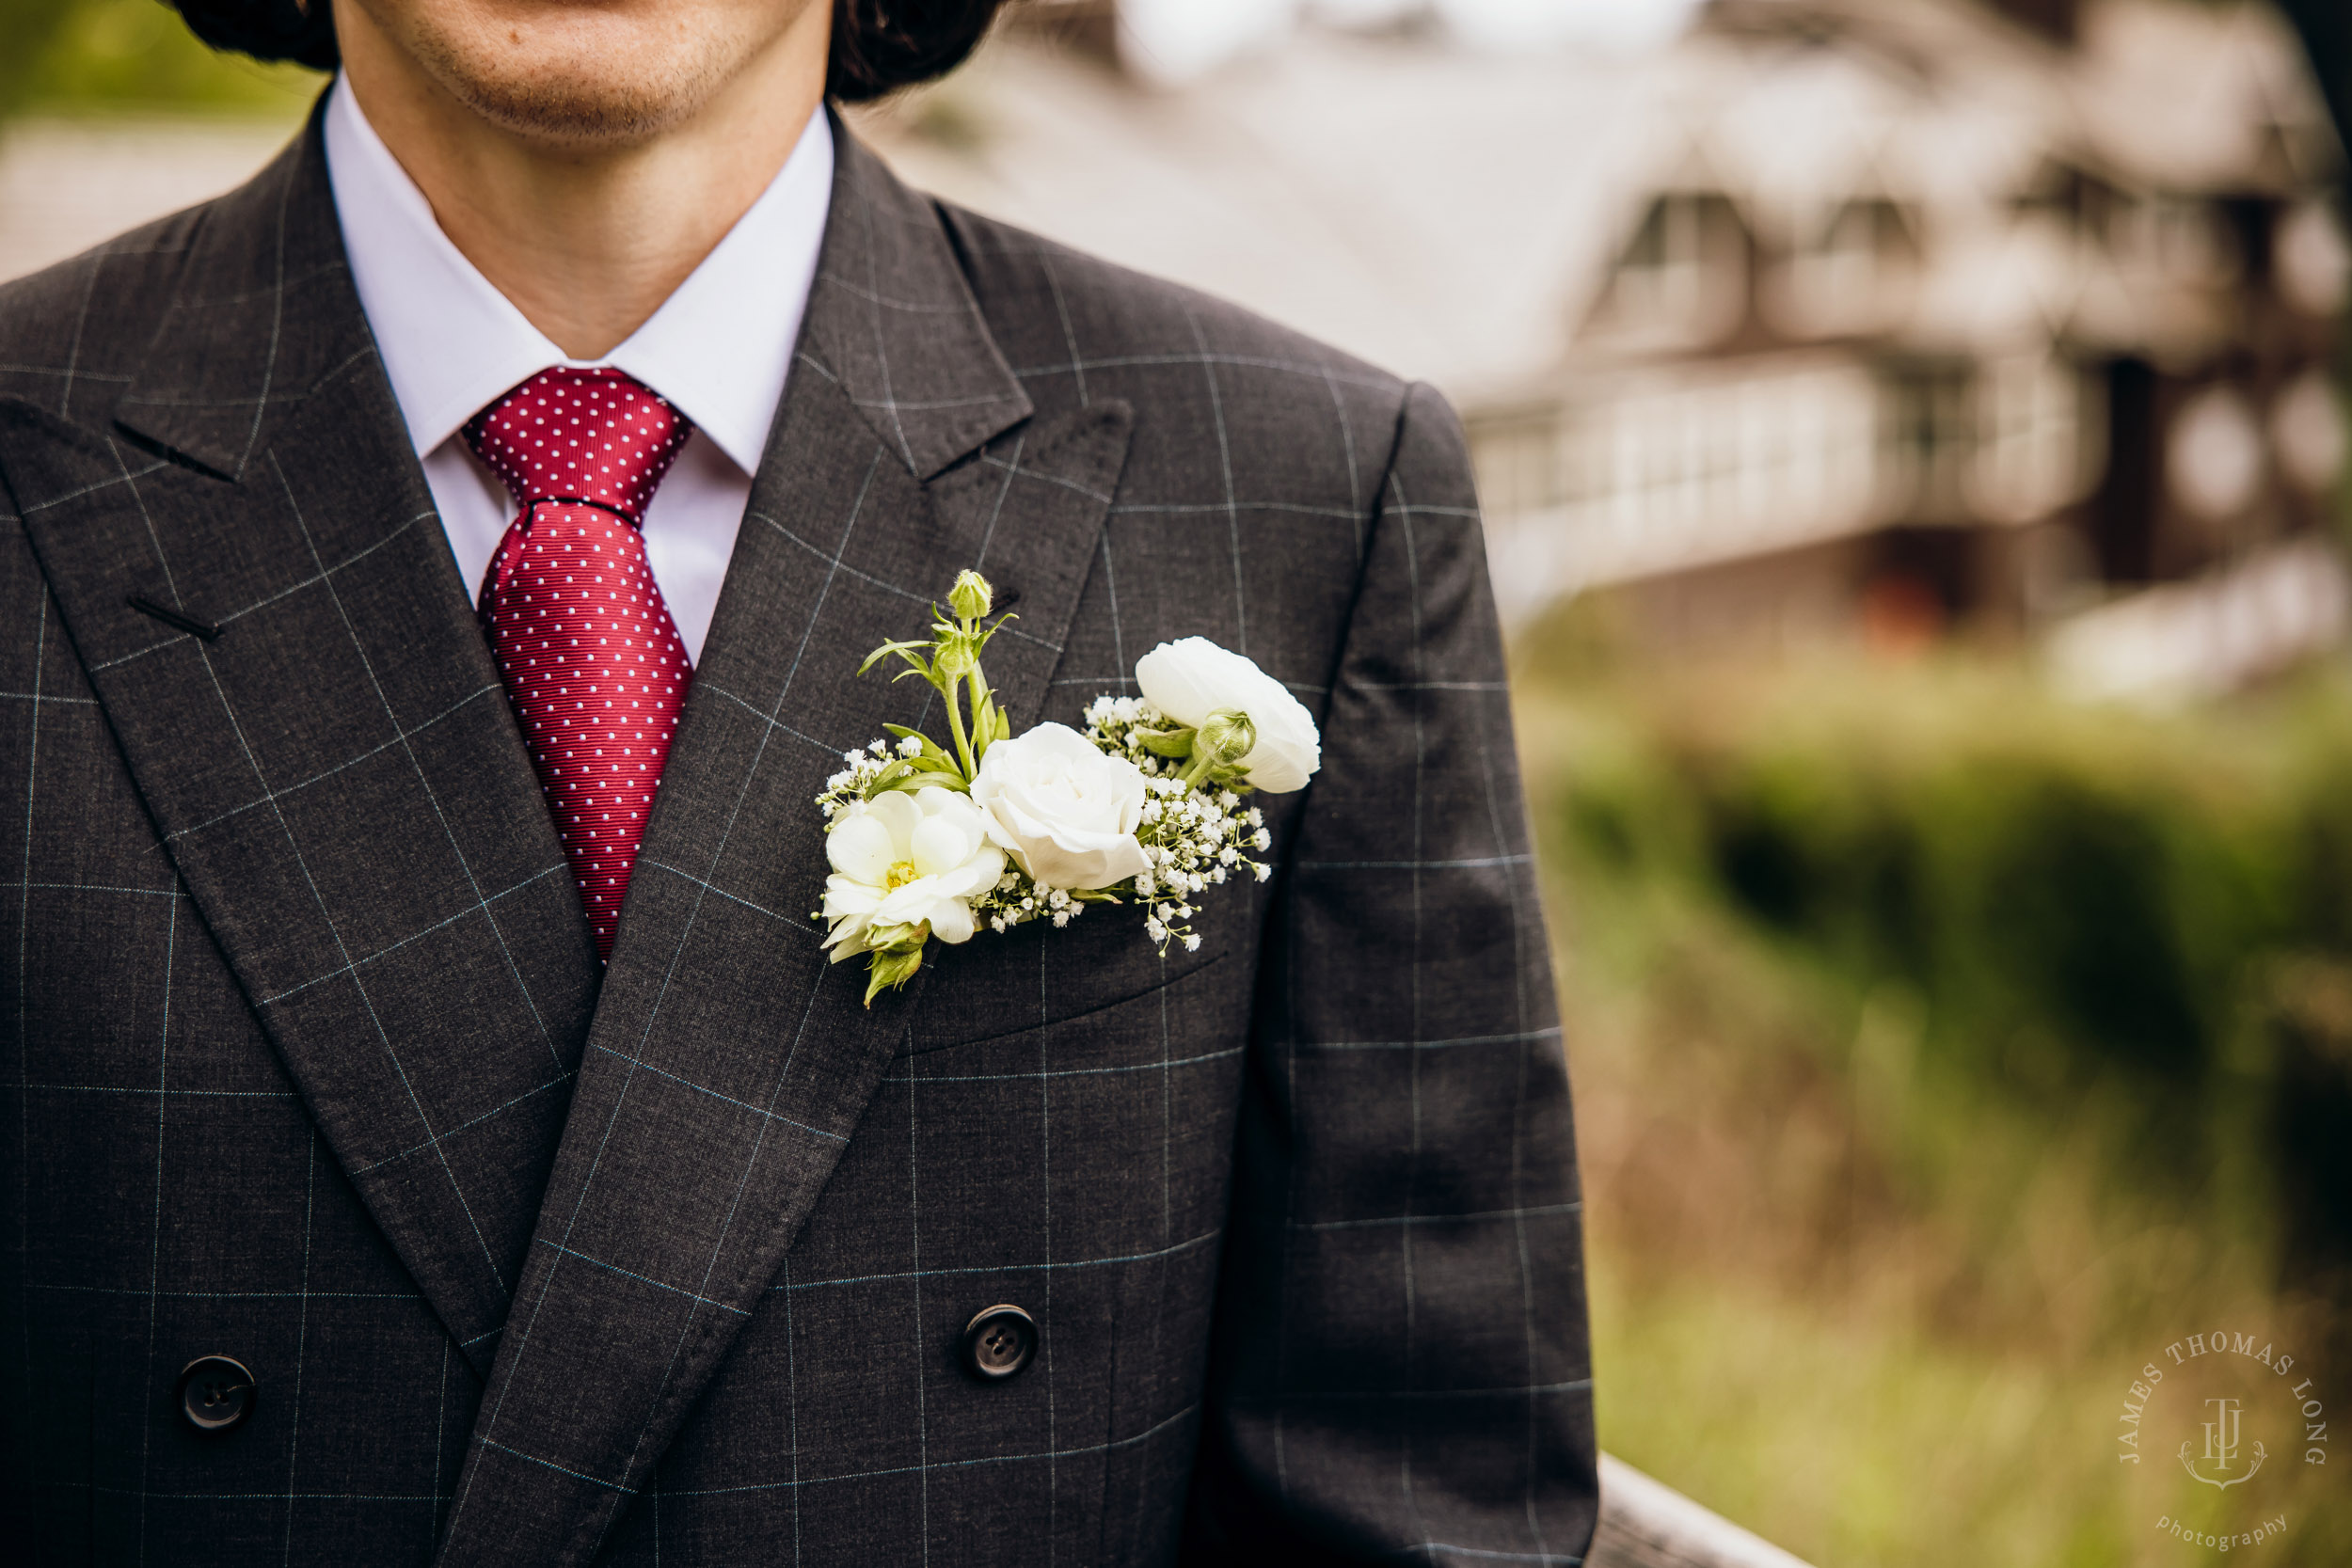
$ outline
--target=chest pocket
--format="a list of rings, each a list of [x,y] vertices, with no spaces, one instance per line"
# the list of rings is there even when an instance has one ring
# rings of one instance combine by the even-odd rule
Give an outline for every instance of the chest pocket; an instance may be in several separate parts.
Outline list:
[[[1130,906],[1098,906],[1059,930],[1041,920],[1000,935],[984,929],[960,947],[934,948],[926,962],[934,969],[926,983],[927,999],[902,1054],[917,1054],[1079,1019],[1199,974],[1256,936],[1256,900],[1230,887],[1215,890],[1198,921],[1203,943],[1197,953],[1171,942],[1164,958],[1143,930],[1142,911]],[[1237,976],[1248,966],[1232,966]]]

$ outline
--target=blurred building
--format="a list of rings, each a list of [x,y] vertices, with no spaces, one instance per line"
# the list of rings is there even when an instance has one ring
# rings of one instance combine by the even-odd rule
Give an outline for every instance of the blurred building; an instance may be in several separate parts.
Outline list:
[[[2349,256],[2333,197],[2343,154],[2295,36],[2267,7],[2123,0],[1713,0],[1680,41],[1637,57],[1470,55],[1409,24],[1370,38],[1314,28],[1176,87],[1104,68],[1127,44],[1106,0],[1030,6],[1024,29],[956,83],[874,127],[915,179],[985,209],[1261,309],[1447,389],[1470,426],[1505,611],[1522,618],[1563,594],[1607,587],[1645,637],[1672,647],[1789,645],[1858,635],[1900,645],[1963,625],[2000,635],[2050,631],[2078,685],[2226,685],[2342,637],[2348,595],[2328,530],[2346,442],[2332,371]]]
[[[2226,684],[2342,634],[2345,593],[2326,534],[2346,447],[2331,371],[2348,256],[2331,198],[2342,154],[2292,34],[2267,10],[2019,1],[2010,13],[1938,0],[1719,0],[1676,55],[1672,141],[1658,147],[1562,362],[1515,400],[1488,390],[1470,414],[1504,583],[1638,585],[1628,596],[1650,628],[1678,642],[1814,638],[1846,626],[1900,643],[1958,621],[2006,630],[2047,625],[2142,584],[2196,583],[2154,600],[2158,641]],[[2150,609],[2070,628],[2060,642],[2084,684],[2128,686],[2148,663]],[[2256,628],[2242,628],[2248,580],[2262,582]]]

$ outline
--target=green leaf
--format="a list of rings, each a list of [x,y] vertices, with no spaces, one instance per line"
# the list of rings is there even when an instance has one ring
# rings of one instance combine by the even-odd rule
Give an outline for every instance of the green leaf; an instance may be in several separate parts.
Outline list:
[[[868,784],[865,792],[865,798],[869,799],[887,790],[895,779],[901,778],[914,767],[912,762],[903,759],[890,762]]]
[[[1132,732],[1141,737],[1146,751],[1157,756],[1180,759],[1190,758],[1196,731],[1188,727],[1167,732],[1139,729]]]
[[[905,641],[885,643],[869,654],[859,668],[857,673],[862,676],[877,663],[895,653],[918,669],[928,671],[927,663],[918,657],[912,650],[928,649],[930,644],[922,641]]]
[[[912,947],[878,950],[871,954],[869,963],[869,980],[865,998],[865,1006],[870,1009],[874,1000],[884,989],[900,989],[920,971],[923,948],[919,942]]]
[[[949,753],[928,736],[905,726],[885,723],[883,728],[895,737],[901,739],[912,737],[921,743],[920,760],[943,765],[952,768],[953,761]]]
[[[868,793],[868,800],[892,791],[914,791],[934,785],[961,793],[969,793],[969,784],[959,772],[927,769],[910,773],[877,786]]]
[[[995,739],[1010,739],[1011,733],[1009,714],[1000,708],[994,712]]]

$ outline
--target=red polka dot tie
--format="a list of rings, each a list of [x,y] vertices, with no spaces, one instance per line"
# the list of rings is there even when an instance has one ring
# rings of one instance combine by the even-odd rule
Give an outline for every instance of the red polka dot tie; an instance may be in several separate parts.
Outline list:
[[[534,375],[483,411],[464,430],[471,448],[509,488],[519,509],[486,573],[479,607],[586,907],[599,955],[609,957],[618,914],[692,670],[687,652],[651,574],[640,531],[648,499],[691,431],[690,421],[650,389],[616,370],[557,367]]]

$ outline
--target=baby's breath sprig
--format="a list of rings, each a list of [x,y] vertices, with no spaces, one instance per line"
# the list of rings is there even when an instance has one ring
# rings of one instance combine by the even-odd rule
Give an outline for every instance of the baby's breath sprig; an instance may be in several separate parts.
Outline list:
[[[998,934],[1038,919],[1049,919],[1056,928],[1065,927],[1090,904],[1119,904],[1126,901],[1119,889],[1072,890],[1041,887],[1016,866],[1009,868],[993,889],[972,901],[975,916]]]
[[[877,737],[866,750],[843,752],[844,768],[827,778],[825,790],[814,798],[829,827],[852,801],[866,800],[895,762],[920,759],[924,753],[923,736],[911,734],[898,740],[894,750],[892,743]]]
[[[1271,847],[1262,811],[1245,804],[1243,792],[1229,785],[1203,789],[1190,777],[1201,771],[1189,745],[1173,756],[1166,739],[1171,726],[1159,709],[1138,697],[1097,697],[1086,711],[1089,739],[1106,752],[1127,755],[1146,776],[1147,794],[1136,837],[1152,864],[1127,887],[1147,911],[1146,932],[1164,953],[1172,942],[1197,952],[1201,940],[1191,928],[1196,895],[1246,871],[1263,883],[1272,868],[1248,857]]]

